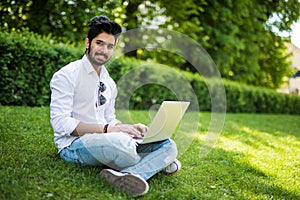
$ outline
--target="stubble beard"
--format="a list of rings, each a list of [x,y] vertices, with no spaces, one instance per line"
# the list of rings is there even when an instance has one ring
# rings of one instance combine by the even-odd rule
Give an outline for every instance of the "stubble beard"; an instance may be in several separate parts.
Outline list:
[[[89,46],[87,53],[87,55],[91,63],[96,66],[100,67],[108,62],[110,58],[108,58],[108,56],[106,54],[100,53],[95,52],[95,53],[90,50],[91,49]],[[96,56],[100,56],[99,55],[104,57],[106,60],[102,62],[99,61],[95,59]],[[93,52],[94,53],[94,57],[93,54]]]

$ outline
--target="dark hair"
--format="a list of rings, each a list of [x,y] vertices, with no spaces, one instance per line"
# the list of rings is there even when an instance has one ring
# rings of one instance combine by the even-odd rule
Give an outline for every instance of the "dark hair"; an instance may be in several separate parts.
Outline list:
[[[104,16],[97,16],[93,18],[92,19],[89,25],[89,27],[88,38],[90,42],[98,35],[103,32],[114,35],[115,39],[115,43],[120,35],[121,31],[121,26],[117,23],[110,21],[110,19],[108,17]]]

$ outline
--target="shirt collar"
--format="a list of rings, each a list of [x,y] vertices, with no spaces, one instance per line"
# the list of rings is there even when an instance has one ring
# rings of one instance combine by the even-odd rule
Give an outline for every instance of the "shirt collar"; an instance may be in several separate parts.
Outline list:
[[[95,70],[89,60],[85,54],[82,59],[83,65],[85,69],[87,72],[88,73],[96,72],[95,71]]]
[[[87,72],[88,73],[96,72],[94,68],[90,62],[86,55],[84,55],[82,59],[83,64],[85,69]],[[101,66],[100,78],[106,76],[107,72],[108,73],[104,65]]]

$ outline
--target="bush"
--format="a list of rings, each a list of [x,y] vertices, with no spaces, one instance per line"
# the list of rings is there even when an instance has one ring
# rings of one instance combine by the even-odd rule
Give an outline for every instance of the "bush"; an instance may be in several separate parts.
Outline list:
[[[50,97],[49,83],[54,72],[72,60],[79,58],[79,51],[67,45],[57,44],[51,44],[50,38],[43,37],[25,30],[21,31],[17,31],[9,33],[5,32],[0,32],[0,45],[1,49],[0,60],[0,64],[1,68],[0,73],[1,78],[0,83],[1,93],[0,100],[0,104],[5,105],[20,105],[35,106],[48,105]]]
[[[131,58],[124,58],[112,61],[108,69],[117,83],[119,88],[119,92],[116,105],[120,108],[141,109],[148,109],[154,104],[158,104],[165,100],[188,100],[192,98],[187,94],[186,87],[181,86],[186,83],[175,74],[177,73],[182,75],[183,79],[187,80],[196,94],[198,105],[200,111],[211,111],[211,97],[216,98],[217,105],[215,111],[223,107],[219,104],[223,103],[219,85],[221,81],[205,80],[198,74],[194,74],[173,69],[166,69],[166,65],[152,64]],[[300,97],[295,95],[290,95],[278,93],[273,90],[260,87],[255,87],[227,80],[223,80],[226,96],[226,111],[233,113],[243,112],[244,113],[275,113],[300,114]]]
[[[107,68],[112,75],[118,86],[118,96],[116,104],[118,108],[143,109],[149,109],[153,104],[160,104],[164,100],[174,100],[179,99],[184,100],[189,98],[181,85],[184,84],[184,80],[179,76],[178,71],[173,68],[158,64],[143,62],[142,61],[130,58],[124,58],[117,61],[112,62],[111,68]],[[111,69],[119,69],[122,73],[111,73]]]
[[[271,89],[257,87],[234,83],[226,80],[225,86],[227,98],[227,112],[236,112],[259,113],[277,113],[296,114],[300,114],[300,109],[299,105],[300,101],[300,97],[295,95],[291,95],[279,93]]]
[[[0,105],[48,106],[50,101],[50,92],[49,83],[54,73],[59,69],[70,62],[81,58],[83,54],[82,48],[76,49],[70,45],[53,43],[50,38],[40,36],[25,30],[10,33],[4,32],[0,32],[0,45],[1,49],[0,60],[0,74],[1,78],[0,83]],[[112,77],[117,83],[119,90],[117,102],[117,108],[143,109],[148,109],[154,104],[159,104],[164,100],[189,100],[193,98],[192,89],[195,93],[200,111],[211,111],[211,97],[217,100],[216,110],[222,107],[222,95],[217,84],[221,83],[213,80],[205,80],[198,74],[180,71],[174,68],[163,65],[145,62],[133,58],[121,57],[120,58],[111,60],[106,66]],[[281,94],[273,90],[245,85],[223,79],[224,86],[226,93],[226,104],[227,112],[268,113],[277,113],[300,114],[300,96]]]

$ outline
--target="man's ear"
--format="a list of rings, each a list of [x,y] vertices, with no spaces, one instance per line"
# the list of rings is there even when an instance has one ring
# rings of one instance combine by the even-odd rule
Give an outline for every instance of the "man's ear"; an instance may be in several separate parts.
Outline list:
[[[84,43],[85,41],[85,46],[87,50],[89,47],[89,39],[87,38],[86,37]]]

